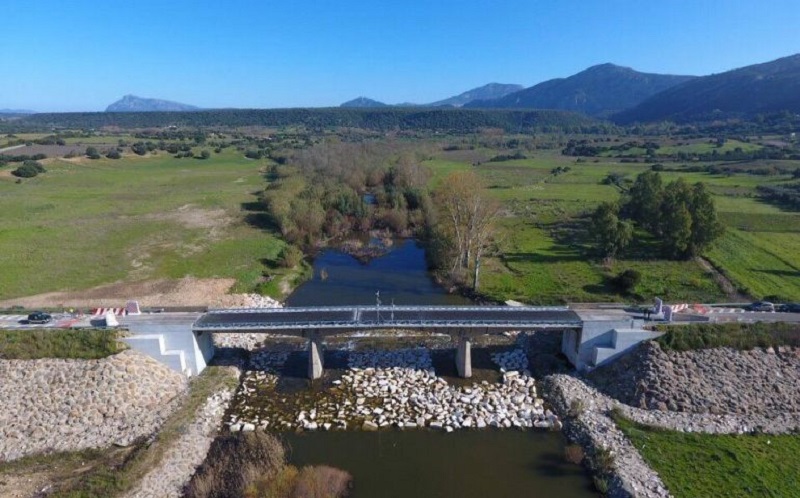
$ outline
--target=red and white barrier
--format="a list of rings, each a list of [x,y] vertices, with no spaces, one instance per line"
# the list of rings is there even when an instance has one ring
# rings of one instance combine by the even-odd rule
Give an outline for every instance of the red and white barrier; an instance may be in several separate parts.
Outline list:
[[[125,316],[127,313],[125,307],[114,307],[112,308],[96,308],[92,310],[92,316],[96,316],[103,315],[110,313],[117,316]]]

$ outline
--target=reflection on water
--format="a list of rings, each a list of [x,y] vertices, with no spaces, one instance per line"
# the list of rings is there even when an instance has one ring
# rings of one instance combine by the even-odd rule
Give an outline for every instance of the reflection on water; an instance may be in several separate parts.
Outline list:
[[[462,296],[449,294],[434,282],[427,270],[424,250],[415,240],[395,240],[394,244],[387,253],[366,263],[361,263],[355,258],[340,251],[331,249],[323,252],[315,259],[313,278],[299,286],[287,299],[287,306],[356,305],[375,305],[376,291],[380,291],[380,297],[383,304],[409,305],[414,304],[441,305],[469,304],[468,300]]]
[[[375,433],[355,431],[293,434],[281,435],[291,447],[290,462],[297,466],[323,464],[340,468],[353,474],[355,486],[350,498],[486,498],[559,497],[572,498],[597,497],[587,473],[579,466],[567,463],[564,458],[564,437],[559,433],[539,431],[499,430],[465,431],[447,434],[425,430],[405,431],[390,430]],[[290,306],[350,305],[374,305],[377,290],[384,305],[426,304],[430,305],[469,304],[462,296],[450,295],[433,281],[427,271],[424,249],[413,240],[397,240],[389,252],[365,264],[338,250],[326,250],[314,261],[314,277],[296,289],[286,302]]]
[[[284,438],[291,448],[289,460],[294,466],[325,464],[346,470],[354,476],[354,488],[350,498],[520,498],[524,497],[571,498],[597,497],[588,475],[580,466],[567,463],[564,458],[564,441],[560,434],[541,431],[497,430],[465,431],[449,434],[438,432],[415,430],[416,431],[344,432],[286,434]]]

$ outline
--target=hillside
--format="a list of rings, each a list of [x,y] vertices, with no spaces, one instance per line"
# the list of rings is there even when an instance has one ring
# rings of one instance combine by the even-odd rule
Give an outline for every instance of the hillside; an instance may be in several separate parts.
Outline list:
[[[425,105],[431,107],[447,106],[460,107],[470,102],[477,100],[485,100],[502,98],[507,95],[524,89],[523,85],[513,84],[489,83],[489,84],[469,90],[458,95]]]
[[[633,108],[619,113],[613,119],[620,123],[644,122],[666,120],[682,122],[734,117],[752,117],[756,114],[783,111],[800,112],[800,53],[795,55],[760,64],[752,65],[721,73],[694,79],[655,95]]]
[[[387,107],[387,104],[363,96],[346,102],[341,104],[340,107],[345,108],[370,108]]]
[[[464,107],[481,108],[558,109],[575,111],[594,116],[602,117],[634,106],[657,93],[694,78],[690,76],[683,76],[642,73],[629,68],[608,63],[591,67],[570,77],[549,80],[523,90],[509,94],[499,99],[474,101]]]
[[[106,108],[106,112],[136,112],[175,111],[189,111],[198,110],[198,107],[181,103],[159,99],[138,97],[134,95],[126,95],[119,100],[111,104]]]
[[[17,109],[0,109],[0,114],[7,115],[21,115],[34,114],[35,112],[36,111]]]

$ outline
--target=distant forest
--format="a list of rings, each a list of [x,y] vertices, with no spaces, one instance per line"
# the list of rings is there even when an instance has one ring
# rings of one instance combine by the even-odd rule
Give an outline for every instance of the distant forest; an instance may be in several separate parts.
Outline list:
[[[431,109],[344,109],[340,108],[308,109],[234,109],[187,112],[95,113],[45,113],[32,115],[14,122],[14,127],[18,129],[22,127],[36,129],[49,128],[88,129],[115,126],[123,129],[172,126],[185,127],[223,127],[256,126],[275,127],[302,125],[313,130],[347,127],[386,132],[390,131],[419,130],[459,133],[470,133],[486,128],[498,128],[511,133],[527,132],[610,133],[618,128],[612,124],[601,122],[578,113],[552,110],[524,110],[517,111],[499,110]]]

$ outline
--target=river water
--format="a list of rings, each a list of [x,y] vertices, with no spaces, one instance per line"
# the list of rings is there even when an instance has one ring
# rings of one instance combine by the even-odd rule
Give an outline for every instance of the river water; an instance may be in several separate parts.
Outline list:
[[[576,498],[597,497],[588,474],[582,467],[565,462],[564,453],[565,440],[560,433],[537,430],[466,430],[448,434],[426,430],[375,432],[346,431],[342,432],[288,433],[281,435],[290,447],[289,461],[294,465],[330,465],[349,472],[354,478],[354,488],[350,498],[484,498],[553,497]],[[340,251],[327,249],[314,260],[314,277],[298,287],[286,302],[290,306],[350,305],[375,305],[378,290],[382,305],[426,304],[431,305],[470,304],[464,297],[449,294],[434,282],[427,270],[424,249],[413,240],[397,240],[385,255],[364,263]]]
[[[411,305],[415,304],[446,305],[470,304],[467,299],[459,295],[450,294],[433,280],[427,270],[424,247],[412,239],[396,239],[385,255],[363,263],[354,257],[334,249],[325,250],[315,259],[313,267],[313,278],[300,285],[289,297],[286,302],[288,306],[353,305],[376,305],[376,292],[380,292],[380,299],[383,305]]]

